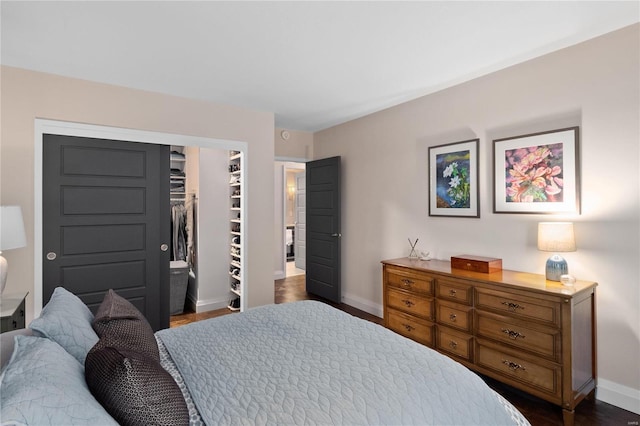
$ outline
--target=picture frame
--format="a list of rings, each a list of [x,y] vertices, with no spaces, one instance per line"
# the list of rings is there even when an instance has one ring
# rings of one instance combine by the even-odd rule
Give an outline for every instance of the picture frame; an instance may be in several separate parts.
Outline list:
[[[579,136],[579,126],[493,140],[494,198],[494,213],[553,214],[580,213]]]
[[[429,216],[480,218],[479,193],[479,159],[478,155],[479,139],[473,139],[430,147],[429,148]]]

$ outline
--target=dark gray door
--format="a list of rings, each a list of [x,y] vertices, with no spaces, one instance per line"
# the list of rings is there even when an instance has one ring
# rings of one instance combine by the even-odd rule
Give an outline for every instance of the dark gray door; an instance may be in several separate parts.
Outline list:
[[[306,186],[307,208],[306,212],[307,224],[306,238],[307,242],[306,259],[306,290],[310,293],[337,303],[341,303],[341,202],[340,157],[334,157],[306,163]]]
[[[169,202],[169,146],[58,135],[43,135],[43,303],[49,300],[55,287],[62,286],[78,296],[95,312],[107,290],[111,288],[134,304],[146,317],[154,330],[169,327],[169,251],[162,244],[169,244],[170,223]]]

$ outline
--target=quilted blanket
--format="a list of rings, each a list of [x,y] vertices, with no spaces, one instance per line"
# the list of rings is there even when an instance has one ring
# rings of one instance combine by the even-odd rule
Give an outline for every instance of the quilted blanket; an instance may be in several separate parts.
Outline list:
[[[310,301],[253,308],[241,314],[230,315],[157,332],[169,352],[182,376],[205,423],[210,425],[227,424],[341,424],[499,425],[527,424],[518,411],[495,393],[477,376],[460,364],[426,347],[396,334],[378,325],[357,318],[322,303]]]

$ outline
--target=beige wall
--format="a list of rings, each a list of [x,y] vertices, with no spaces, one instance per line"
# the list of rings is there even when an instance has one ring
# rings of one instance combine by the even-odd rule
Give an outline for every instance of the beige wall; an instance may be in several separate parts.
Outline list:
[[[536,228],[539,221],[568,219],[574,221],[578,251],[566,255],[571,273],[581,279],[597,281],[599,398],[631,410],[639,408],[640,372],[640,270],[640,189],[639,160],[640,120],[639,78],[640,25],[635,25],[621,30],[387,110],[314,134],[314,158],[342,155],[343,172],[342,275],[343,299],[348,303],[373,312],[381,313],[381,259],[405,256],[410,252],[407,238],[419,238],[418,247],[442,259],[461,253],[500,257],[505,268],[543,274],[547,254],[536,249]],[[492,139],[560,128],[579,124],[581,133],[582,215],[554,216],[492,213]],[[481,219],[428,217],[428,146],[480,138],[480,195]]]
[[[248,256],[250,260],[245,276],[248,282],[246,299],[249,307],[273,302],[273,236],[271,232],[260,232],[273,228],[273,200],[274,122],[273,114],[237,108],[52,75],[3,66],[1,70],[1,143],[0,150],[1,204],[18,204],[22,206],[27,234],[28,247],[5,252],[10,268],[6,292],[28,291],[32,294],[27,300],[27,320],[30,321],[33,313],[34,269],[34,119],[41,118],[220,139],[248,142],[247,175],[248,193],[246,230],[249,234]]]
[[[300,161],[309,160],[313,159],[313,133],[301,131],[286,130],[289,134],[289,140],[282,139],[282,131],[286,129],[276,128],[274,135],[275,155],[279,160]]]

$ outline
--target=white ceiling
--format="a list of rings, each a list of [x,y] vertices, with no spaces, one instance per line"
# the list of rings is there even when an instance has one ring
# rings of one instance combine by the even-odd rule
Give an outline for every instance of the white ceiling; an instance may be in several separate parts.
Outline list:
[[[31,2],[3,0],[1,4],[1,64],[275,113],[276,126],[296,130],[315,131],[356,118],[588,39],[640,21],[639,1],[467,2],[345,2],[223,2],[205,1],[75,2],[57,1]]]

